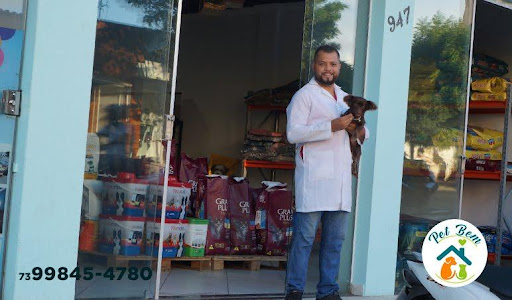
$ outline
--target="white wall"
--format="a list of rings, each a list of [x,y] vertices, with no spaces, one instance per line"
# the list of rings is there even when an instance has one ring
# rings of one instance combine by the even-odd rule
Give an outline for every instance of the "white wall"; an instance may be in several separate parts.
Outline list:
[[[474,53],[483,53],[506,62],[512,71],[512,39],[508,29],[512,27],[512,11],[486,4],[477,6],[477,16],[476,14]],[[465,180],[463,197],[462,212],[462,218],[472,222],[477,225],[491,225],[496,226],[497,222],[497,209],[499,193],[499,181]],[[504,118],[503,114],[469,114],[469,125],[480,126],[503,131],[504,127]],[[512,161],[512,126],[509,126],[508,155],[508,161]],[[512,219],[512,199],[509,199],[505,211],[511,221]],[[512,76],[510,72],[504,77],[510,79]],[[508,188],[512,187],[509,183]]]
[[[240,158],[240,151],[243,145],[245,131],[246,109],[243,99],[247,92],[284,85],[299,78],[304,7],[304,3],[292,3],[288,4],[274,4],[221,12],[183,15],[177,83],[177,91],[182,92],[181,109],[181,118],[184,122],[182,150],[192,157],[209,156],[214,153],[236,158]],[[258,124],[258,116],[263,117],[265,113],[258,113],[253,120],[253,124]],[[273,123],[268,122],[269,130]]]

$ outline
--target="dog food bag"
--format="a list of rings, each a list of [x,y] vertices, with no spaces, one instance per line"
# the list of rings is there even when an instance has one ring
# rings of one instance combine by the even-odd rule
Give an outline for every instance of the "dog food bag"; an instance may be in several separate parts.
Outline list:
[[[292,192],[286,189],[286,185],[278,182],[263,182],[265,190],[260,193],[256,205],[256,215],[255,219],[257,238],[257,249],[260,254],[277,256],[286,255],[288,247],[292,234],[292,221],[293,217],[292,210]]]
[[[508,81],[503,78],[499,77],[491,77],[493,78],[480,79],[472,82],[471,86],[473,91],[488,93],[502,93],[507,91],[507,89]]]
[[[162,257],[180,257],[184,256],[185,242],[186,233],[188,230],[188,220],[166,219],[164,224],[163,245],[163,250]],[[149,255],[158,256],[159,246],[159,240],[161,225],[159,221],[155,221],[152,219],[147,219],[146,228],[146,254]]]
[[[229,185],[227,176],[210,175],[206,177],[206,187],[205,192],[206,196],[204,204],[206,218],[209,220],[206,249],[206,255],[229,255],[231,250],[230,243],[230,230],[229,207],[228,201],[229,197]]]
[[[195,208],[194,213],[196,218],[203,219],[205,218],[204,209],[204,205],[206,198],[206,175],[199,175],[197,180],[197,192],[194,201],[194,206]]]
[[[187,209],[190,205],[190,201],[192,186],[191,184],[179,182],[175,177],[169,177],[167,189],[167,195],[165,213],[166,219],[185,219]],[[147,214],[150,217],[161,217],[162,203],[164,187],[162,182],[158,185],[152,185],[149,190],[149,200]]]
[[[471,126],[467,128],[467,147],[476,150],[482,150],[486,151],[493,150],[500,148],[503,144],[503,132],[486,128]]]
[[[208,220],[193,218],[188,218],[189,223],[185,237],[185,246],[184,255],[190,257],[201,257],[205,255],[205,248],[208,229]]]
[[[104,180],[104,186],[103,213],[109,215],[126,216],[143,217],[145,209],[147,192],[148,192],[149,182],[144,180],[137,179],[133,173],[126,173],[120,172],[117,178],[111,178]]]
[[[144,228],[145,218],[141,217],[117,216],[100,215],[99,224],[98,250],[103,253],[118,255],[133,256],[140,255],[143,244],[142,241]]]
[[[503,102],[507,100],[507,94],[506,92],[498,93],[483,93],[473,92],[471,95],[471,100],[474,101],[501,101]]]
[[[473,150],[468,148],[466,151],[466,157],[470,159],[485,160],[501,160],[502,158],[502,153],[498,151],[493,150],[491,151],[485,151]]]
[[[208,174],[208,167],[207,158],[203,157],[195,159],[191,158],[184,153],[182,153],[179,171],[179,181],[189,183],[192,185],[191,198],[196,199],[198,179],[200,176]],[[196,209],[195,202],[193,202],[187,212],[187,216],[194,216]]]
[[[229,191],[229,206],[231,230],[231,254],[235,255],[239,254],[250,255],[256,254],[255,213],[251,194],[250,193],[248,181],[241,177],[230,180]]]

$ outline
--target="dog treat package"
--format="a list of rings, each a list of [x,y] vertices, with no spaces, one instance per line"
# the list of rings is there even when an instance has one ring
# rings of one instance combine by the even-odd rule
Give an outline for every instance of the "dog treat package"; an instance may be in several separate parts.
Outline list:
[[[206,195],[204,203],[205,215],[209,222],[205,255],[229,255],[231,250],[230,243],[230,218],[228,201],[229,197],[229,185],[227,176],[210,175],[206,177],[206,186],[205,193]]]
[[[490,151],[491,150],[500,149],[503,144],[503,132],[486,128],[479,127],[473,126],[468,126],[467,131],[467,147],[476,150]]]
[[[490,151],[480,151],[467,148],[466,153],[466,157],[470,159],[485,160],[501,160],[502,158],[502,153],[498,151],[494,150]]]
[[[493,78],[480,79],[472,82],[471,87],[473,91],[488,93],[501,93],[506,92],[508,83],[508,81],[503,78],[499,77],[491,77]]]
[[[498,93],[485,93],[473,92],[471,95],[471,100],[474,101],[501,101],[503,102],[507,100],[507,94],[506,92]]]
[[[254,221],[255,217],[254,208],[251,194],[250,194],[248,181],[243,178],[236,178],[236,177],[230,180],[229,189],[229,206],[231,230],[231,254],[238,254],[251,255],[256,254],[256,237]]]
[[[198,177],[202,175],[208,175],[208,167],[207,158],[201,157],[202,158],[193,159],[188,156],[183,152],[181,156],[181,161],[179,171],[179,181],[192,184],[191,199],[196,199],[197,193]],[[194,216],[197,208],[195,201],[192,201],[190,208],[187,212],[187,216]]]
[[[474,159],[467,159],[466,161],[465,170],[486,171],[490,172],[499,171],[501,168],[501,161],[488,160]]]
[[[255,220],[257,237],[257,245],[258,253],[265,255],[279,256],[286,255],[288,247],[292,234],[292,222],[293,218],[292,207],[292,192],[286,189],[286,184],[271,182],[262,182],[265,189],[259,195],[256,205],[256,216]]]

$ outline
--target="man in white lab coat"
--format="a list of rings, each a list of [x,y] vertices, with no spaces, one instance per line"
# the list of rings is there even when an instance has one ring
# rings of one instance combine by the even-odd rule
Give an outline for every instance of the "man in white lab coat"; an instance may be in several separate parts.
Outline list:
[[[337,283],[342,245],[347,225],[348,213],[351,209],[352,199],[351,187],[352,183],[351,166],[352,160],[348,132],[354,132],[355,126],[352,122],[353,114],[340,117],[349,107],[343,100],[346,94],[335,82],[340,72],[341,66],[339,52],[332,46],[321,46],[316,50],[313,63],[314,78],[294,95],[287,109],[287,137],[289,142],[296,145],[295,194],[296,211],[294,215],[293,236],[290,249],[287,273],[286,300],[302,299],[305,285],[309,258],[319,223],[322,222],[322,238],[320,248],[320,280],[317,286],[317,299],[329,300],[341,299],[338,293],[339,287]],[[358,137],[359,144],[368,138],[368,131],[365,127]]]

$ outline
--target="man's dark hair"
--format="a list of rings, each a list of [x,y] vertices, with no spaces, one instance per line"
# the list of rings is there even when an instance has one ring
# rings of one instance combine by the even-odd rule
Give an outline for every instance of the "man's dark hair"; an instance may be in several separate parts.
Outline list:
[[[330,45],[323,45],[319,47],[318,47],[315,52],[314,57],[314,61],[316,61],[317,57],[319,52],[332,53],[334,53],[334,51],[337,55],[339,59],[340,57],[340,55],[338,50],[334,47]]]

